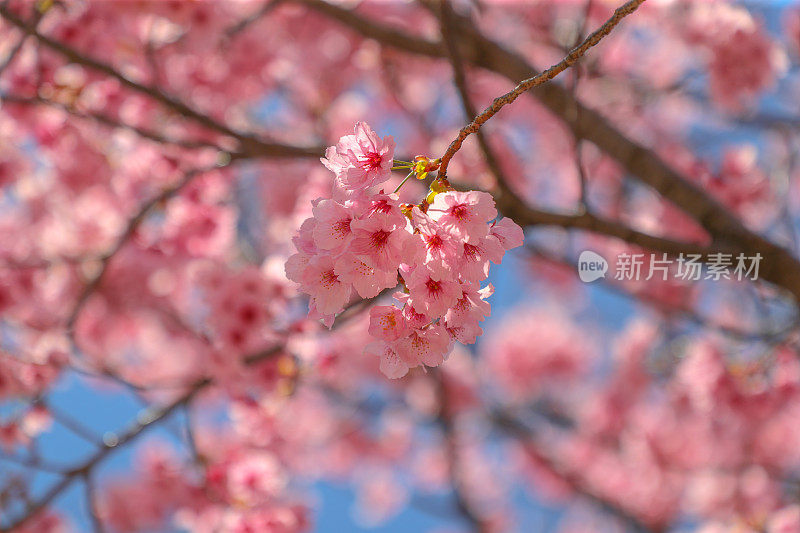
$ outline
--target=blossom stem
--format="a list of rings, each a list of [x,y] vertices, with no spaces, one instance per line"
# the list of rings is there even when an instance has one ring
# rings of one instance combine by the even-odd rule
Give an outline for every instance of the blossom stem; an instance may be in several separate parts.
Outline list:
[[[410,177],[414,175],[414,171],[412,170],[401,182],[393,192],[393,193],[397,193],[403,185],[407,182]]]

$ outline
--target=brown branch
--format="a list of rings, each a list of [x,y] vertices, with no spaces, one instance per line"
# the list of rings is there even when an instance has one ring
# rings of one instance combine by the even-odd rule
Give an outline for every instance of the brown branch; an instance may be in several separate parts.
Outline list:
[[[574,139],[573,146],[575,166],[579,181],[580,199],[580,206],[583,211],[589,211],[590,208],[588,194],[588,176],[583,161],[583,150],[584,140],[573,135]],[[582,71],[581,65],[577,65],[572,70],[572,75],[571,82],[569,87],[572,98],[576,102],[573,119],[574,124],[580,122],[580,108],[577,104],[577,93]],[[591,10],[593,5],[592,0],[586,0],[581,21],[580,26],[576,34],[573,46],[575,46],[583,39],[586,32]]]
[[[445,44],[453,71],[454,79],[467,120],[472,121],[477,116],[477,112],[469,96],[466,73],[460,53],[454,37],[453,19],[454,15],[449,2],[441,1],[439,14],[442,37]],[[500,197],[513,194],[503,173],[502,168],[483,131],[479,129],[475,132],[481,150],[488,167],[494,176],[499,190],[495,197]],[[444,177],[440,169],[439,175]]]
[[[28,468],[52,474],[59,474],[63,475],[65,470],[63,467],[45,462],[44,463],[40,457],[19,457],[0,450],[0,461],[4,461]]]
[[[673,240],[668,238],[656,236],[635,230],[620,222],[602,218],[587,212],[583,212],[579,214],[562,214],[533,208],[526,205],[516,196],[505,196],[505,200],[499,199],[497,203],[498,208],[503,215],[511,218],[518,224],[525,226],[531,226],[542,225],[560,227],[566,229],[579,229],[619,239],[623,241],[649,250],[667,253],[671,256],[677,256],[681,253],[688,254],[700,254],[705,259],[709,254],[718,252],[732,253],[733,249],[724,247],[708,247],[694,243]]]
[[[225,30],[224,34],[227,39],[231,39],[246,29],[252,24],[258,21],[276,8],[283,0],[269,0],[253,13],[242,19]]]
[[[561,61],[542,72],[519,83],[513,90],[493,100],[492,104],[479,115],[474,118],[471,123],[460,130],[455,140],[451,143],[442,157],[439,172],[440,179],[446,179],[446,173],[449,162],[469,135],[476,132],[490,119],[505,106],[516,100],[520,95],[533,88],[541,85],[551,80],[574,64],[591,48],[600,42],[623,18],[632,13],[642,4],[645,0],[630,0],[615,10],[613,15],[598,29],[590,35],[580,44],[571,50]]]
[[[446,450],[446,455],[449,463],[448,467],[450,480],[458,511],[466,520],[476,533],[488,533],[492,530],[487,520],[475,509],[464,491],[464,483],[461,471],[462,464],[461,455],[455,430],[453,413],[449,402],[446,379],[440,368],[433,368],[430,373],[435,385],[439,409],[436,420],[442,431],[442,436]]]
[[[604,288],[616,294],[642,304],[664,315],[676,315],[696,325],[707,329],[716,331],[726,336],[741,342],[765,342],[769,343],[782,342],[798,328],[797,320],[792,321],[782,327],[771,330],[745,330],[715,322],[687,306],[675,306],[668,304],[654,296],[645,292],[634,292],[628,287],[611,278],[606,277],[598,280]],[[556,264],[573,270],[577,270],[577,265],[573,260],[531,243],[525,243],[525,250],[549,263]]]
[[[100,437],[78,420],[54,407],[43,399],[39,399],[36,403],[45,408],[54,420],[77,436],[90,443],[96,446],[100,445],[102,441]]]
[[[517,439],[526,450],[532,453],[573,490],[594,503],[610,515],[622,521],[632,530],[638,533],[657,533],[665,530],[660,524],[647,524],[624,509],[618,504],[609,500],[596,492],[584,482],[580,475],[571,472],[557,461],[541,450],[535,432],[510,414],[498,410],[490,414],[492,420],[498,427],[509,435]]]
[[[0,75],[2,75],[5,70],[11,66],[17,56],[21,51],[29,35],[24,32],[23,33],[16,44],[11,50],[4,61],[0,65]],[[34,8],[34,13],[31,18],[31,22],[28,24],[37,29],[46,13],[35,7]]]
[[[181,148],[192,149],[209,148],[224,151],[221,147],[213,143],[200,140],[188,140],[165,137],[159,133],[119,121],[100,113],[94,112],[82,112],[72,106],[37,96],[31,97],[26,97],[10,94],[0,93],[0,101],[12,104],[29,106],[44,105],[58,109],[78,118],[95,121],[112,128],[117,128],[130,131],[143,138],[162,144],[174,145]]]
[[[84,480],[85,496],[87,511],[92,527],[93,533],[102,533],[106,532],[98,512],[95,499],[95,488],[94,481],[88,471],[83,476]]]
[[[165,93],[157,87],[146,85],[128,78],[110,65],[80,52],[39,32],[36,26],[24,21],[5,6],[0,5],[0,16],[29,35],[33,36],[42,44],[63,56],[72,63],[80,64],[118,80],[123,86],[145,95],[183,116],[192,120],[208,129],[239,140],[241,154],[251,157],[261,156],[280,157],[293,157],[314,155],[322,151],[319,147],[303,147],[289,146],[270,142],[257,138],[253,133],[236,131],[226,125],[195,109],[178,99]]]
[[[186,172],[180,180],[143,204],[135,216],[131,218],[127,226],[110,250],[100,257],[100,270],[84,287],[77,300],[67,320],[66,325],[69,336],[74,339],[74,326],[82,310],[89,298],[101,283],[108,269],[110,262],[135,233],[144,220],[155,207],[177,194],[190,183],[197,176],[207,172],[221,168],[226,165],[215,165],[207,167],[192,169]]]

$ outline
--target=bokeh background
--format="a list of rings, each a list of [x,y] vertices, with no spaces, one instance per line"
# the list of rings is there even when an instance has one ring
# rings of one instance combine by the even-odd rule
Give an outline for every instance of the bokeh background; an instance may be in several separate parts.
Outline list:
[[[315,198],[330,196],[333,179],[317,158],[362,120],[382,136],[393,135],[399,158],[439,157],[467,120],[454,75],[461,64],[471,105],[480,110],[526,75],[556,62],[611,15],[621,1],[452,2],[443,12],[441,3],[382,1],[343,4],[292,0],[263,2],[10,0],[0,3],[0,524],[18,531],[675,531],[800,532],[798,492],[800,388],[797,365],[797,265],[800,6],[790,1],[734,2],[649,0],[548,88],[523,96],[482,128],[491,154],[472,137],[454,159],[447,174],[457,187],[492,191],[504,213],[526,228],[526,243],[491,268],[492,312],[476,345],[458,346],[440,370],[416,368],[402,380],[389,381],[365,355],[368,305],[357,304],[343,327],[329,331],[306,317],[307,300],[282,273],[294,236]],[[588,248],[611,260],[621,253],[685,250],[764,252],[765,280],[677,282],[604,280],[581,284],[574,263]],[[686,198],[625,159],[627,146],[604,141],[601,121],[642,149],[630,160],[663,161],[697,192]],[[286,479],[254,500],[235,495],[235,469],[252,456],[263,461],[243,487]],[[211,381],[162,420],[155,416],[200,381]],[[428,183],[412,181],[401,190],[404,201],[420,201]],[[239,304],[253,301],[257,319],[243,321]],[[138,423],[147,429],[121,446],[118,439]],[[79,473],[71,469],[99,453],[103,458]],[[779,256],[753,237],[761,236],[787,252]],[[449,23],[455,58],[442,35]],[[246,359],[279,347],[254,365]],[[741,229],[717,231],[730,218]],[[717,210],[697,217],[706,202]]]

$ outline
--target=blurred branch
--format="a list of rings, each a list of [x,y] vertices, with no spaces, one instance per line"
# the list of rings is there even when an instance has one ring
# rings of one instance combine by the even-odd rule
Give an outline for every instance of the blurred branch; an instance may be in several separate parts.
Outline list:
[[[10,23],[35,38],[42,44],[63,56],[71,62],[93,69],[117,80],[126,87],[149,97],[183,116],[192,120],[208,129],[239,140],[241,156],[250,157],[317,157],[324,149],[317,147],[300,147],[273,143],[257,138],[254,134],[236,131],[224,124],[197,110],[180,100],[165,93],[157,87],[146,85],[130,79],[108,64],[84,54],[39,32],[35,25],[24,21],[5,6],[0,5],[0,15]]]
[[[0,461],[4,461],[28,468],[44,472],[55,474],[63,474],[65,470],[63,467],[44,462],[39,457],[19,457],[15,455],[7,454],[4,451],[0,450]]]
[[[91,475],[88,472],[83,475],[84,480],[86,507],[87,505],[87,513],[90,519],[92,526],[93,533],[104,533],[105,530],[98,512],[95,499],[95,489],[94,482]]]
[[[0,102],[29,106],[44,105],[59,109],[78,118],[96,121],[109,127],[122,129],[130,131],[145,139],[153,141],[161,144],[174,145],[182,148],[191,149],[209,148],[223,151],[224,149],[217,145],[208,141],[175,139],[166,137],[156,132],[121,122],[100,113],[92,112],[83,112],[72,106],[37,96],[33,97],[26,97],[10,94],[0,93]]]
[[[461,472],[462,466],[461,455],[455,430],[453,413],[449,402],[448,393],[445,382],[446,378],[440,368],[430,368],[431,378],[434,382],[439,408],[436,420],[442,430],[442,435],[446,450],[445,454],[449,463],[448,468],[451,483],[458,511],[467,521],[475,533],[489,533],[491,529],[489,524],[473,506],[465,492],[463,477]]]
[[[782,327],[767,331],[747,331],[715,322],[706,317],[702,316],[690,308],[682,306],[672,306],[645,292],[635,292],[620,283],[616,283],[613,279],[605,278],[598,281],[607,289],[615,294],[632,299],[662,313],[669,315],[679,315],[689,321],[701,327],[716,331],[731,338],[741,341],[774,343],[784,341],[800,324],[796,319]],[[565,257],[558,256],[550,251],[530,243],[526,243],[525,249],[534,255],[539,257],[548,262],[561,265],[574,270],[578,269],[576,263]]]
[[[256,22],[274,10],[283,0],[269,0],[253,13],[228,28],[225,32],[225,37],[231,39],[243,31],[252,24]]]
[[[109,263],[135,233],[152,209],[177,194],[191,182],[195,177],[204,173],[219,169],[230,164],[229,160],[227,163],[188,170],[180,180],[143,204],[135,216],[131,218],[127,226],[110,250],[100,257],[100,268],[98,272],[84,287],[66,322],[67,331],[74,343],[74,329],[76,321],[89,298],[100,284],[108,269]]]
[[[579,179],[580,195],[580,206],[582,211],[590,211],[588,195],[588,179],[585,167],[583,161],[583,149],[584,141],[583,139],[573,135],[574,139],[573,148],[576,171]],[[572,76],[569,88],[573,99],[576,104],[574,111],[573,122],[577,124],[580,120],[581,107],[577,105],[578,100],[577,95],[578,86],[581,78],[582,68],[582,64],[576,64],[572,70]],[[580,25],[575,36],[575,41],[572,46],[576,46],[583,39],[586,32],[593,4],[593,0],[586,0]]]
[[[473,121],[477,116],[477,112],[469,96],[465,68],[453,34],[453,14],[451,4],[447,1],[441,1],[439,15],[442,38],[446,46],[453,71],[455,84],[459,94],[464,113],[469,121]],[[478,129],[475,133],[488,168],[494,176],[498,189],[494,196],[498,202],[506,202],[505,197],[515,197],[502,170],[500,164],[482,130]]]
[[[82,423],[57,409],[42,398],[36,402],[47,410],[55,421],[70,431],[84,440],[96,446],[102,445],[102,439],[92,431],[83,425]]]
[[[598,494],[582,480],[580,475],[571,472],[541,449],[534,430],[528,427],[510,414],[500,411],[496,411],[490,414],[495,425],[512,437],[518,440],[528,453],[535,455],[536,459],[544,464],[573,490],[591,501],[610,515],[620,520],[632,530],[638,533],[661,533],[667,529],[661,525],[647,524],[625,510],[618,504],[610,501]]]
[[[4,61],[0,65],[0,75],[11,65],[21,50],[29,36],[27,33],[23,33],[18,41],[10,51]],[[34,28],[37,28],[45,13],[34,7],[34,14],[32,15],[32,19],[29,24]]]
[[[642,4],[645,0],[630,0],[615,10],[613,15],[602,26],[569,52],[561,61],[542,72],[521,82],[511,91],[494,99],[491,105],[473,119],[471,123],[460,130],[455,140],[451,143],[442,157],[439,172],[440,179],[446,179],[446,173],[449,162],[462,145],[464,140],[471,134],[476,132],[502,108],[516,100],[520,95],[533,88],[541,85],[551,80],[574,64],[591,48],[600,42],[623,18],[632,13]]]
[[[638,231],[620,222],[599,217],[590,213],[584,212],[577,214],[563,214],[529,207],[516,196],[508,196],[506,200],[498,200],[498,208],[503,215],[511,218],[520,225],[529,226],[543,225],[561,227],[567,229],[581,229],[616,238],[626,242],[649,250],[663,252],[675,257],[681,253],[688,254],[699,254],[705,257],[712,253],[721,252],[733,253],[734,248],[708,247],[698,244],[661,237]]]

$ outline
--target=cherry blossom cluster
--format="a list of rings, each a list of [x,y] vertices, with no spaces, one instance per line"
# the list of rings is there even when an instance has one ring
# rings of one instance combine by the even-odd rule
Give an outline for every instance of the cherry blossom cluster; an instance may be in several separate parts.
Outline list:
[[[786,59],[784,53],[773,44],[768,35],[747,10],[735,6],[725,5],[712,7],[700,4],[693,10],[687,26],[683,29],[689,42],[706,48],[710,57],[708,66],[709,74],[710,92],[715,101],[725,107],[736,109],[753,100],[760,92],[774,83],[776,78],[785,68]]]
[[[508,218],[496,219],[498,214],[491,194],[476,191],[458,192],[437,181],[424,201],[418,205],[403,204],[396,193],[388,194],[374,187],[390,179],[395,145],[391,137],[381,138],[364,123],[357,123],[354,134],[342,137],[336,146],[328,148],[323,164],[335,174],[334,198],[319,198],[313,202],[313,216],[304,221],[294,241],[297,251],[286,263],[286,274],[311,298],[309,317],[322,319],[330,328],[336,314],[342,312],[350,300],[353,290],[362,298],[371,298],[400,284],[403,289],[393,295],[403,306],[375,306],[370,313],[370,334],[377,340],[366,347],[367,351],[380,357],[382,372],[390,378],[401,378],[412,366],[440,366],[455,341],[471,345],[482,332],[479,323],[491,313],[487,299],[493,291],[491,284],[481,288],[480,284],[487,278],[491,263],[500,264],[506,250],[520,246],[523,240],[522,229]],[[413,169],[409,175],[425,173],[427,166],[410,164],[401,167]]]

